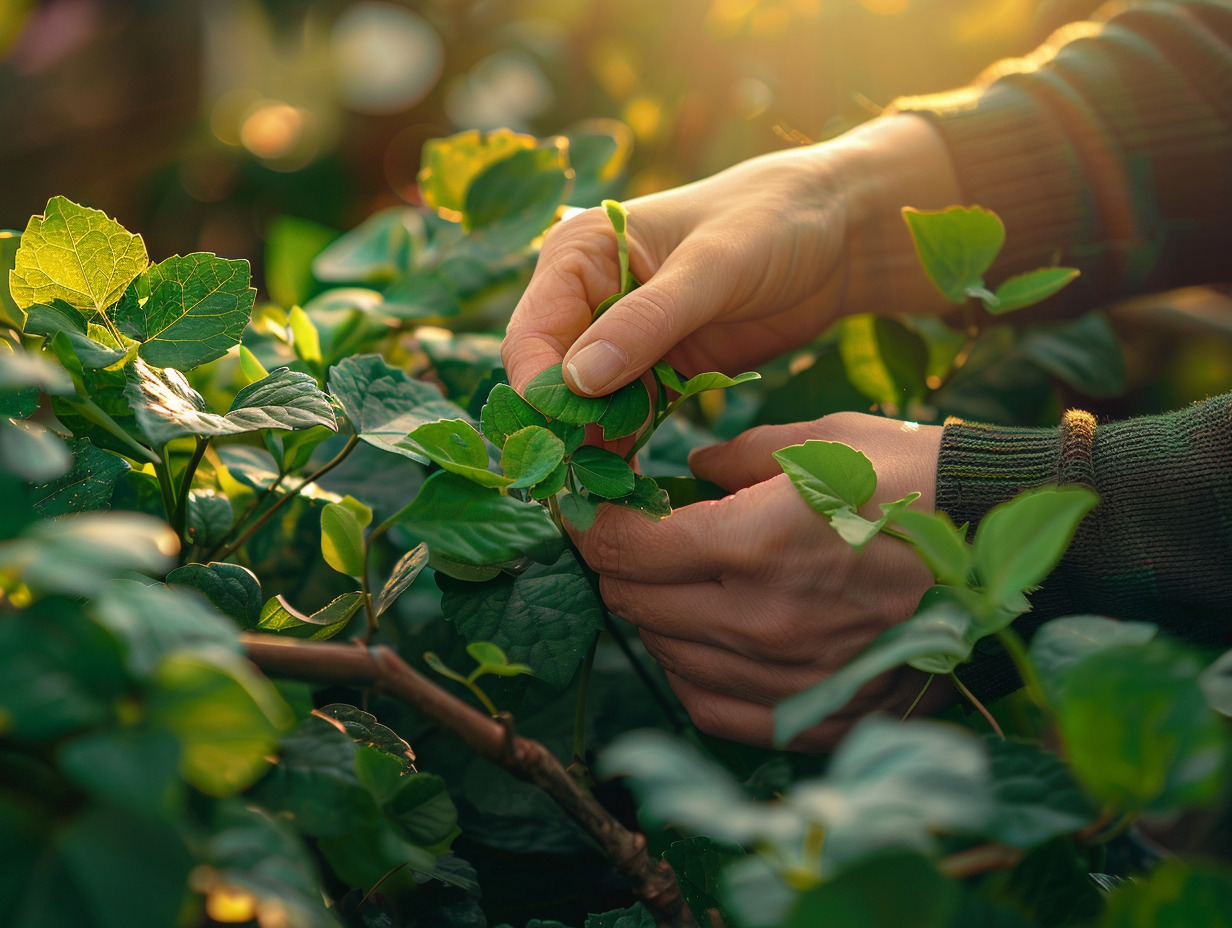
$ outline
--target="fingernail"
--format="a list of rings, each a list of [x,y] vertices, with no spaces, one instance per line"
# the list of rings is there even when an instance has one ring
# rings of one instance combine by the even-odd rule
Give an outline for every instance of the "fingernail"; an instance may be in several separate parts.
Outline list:
[[[604,340],[599,340],[581,349],[566,365],[575,385],[584,393],[592,395],[603,395],[611,382],[624,372],[628,362],[627,355],[614,343]]]

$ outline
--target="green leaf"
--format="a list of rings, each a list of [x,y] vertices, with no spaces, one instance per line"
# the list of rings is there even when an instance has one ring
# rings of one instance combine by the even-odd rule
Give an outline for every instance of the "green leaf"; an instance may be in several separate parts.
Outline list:
[[[402,443],[407,435],[426,423],[465,416],[461,408],[445,399],[437,387],[411,378],[402,370],[389,366],[379,355],[359,355],[344,359],[329,371],[329,391],[342,405],[348,418],[361,439],[375,447],[427,463],[427,456]]]
[[[307,219],[284,215],[275,217],[267,227],[264,260],[264,276],[265,288],[272,301],[281,306],[296,306],[310,297],[315,289],[312,271],[315,256],[337,236],[336,230]]]
[[[531,491],[531,497],[536,500],[545,500],[557,494],[566,484],[569,471],[568,461],[563,460],[547,477],[540,481]]]
[[[655,928],[657,922],[653,913],[642,903],[638,902],[628,908],[597,914],[589,914],[585,923],[585,928]]]
[[[1205,928],[1232,928],[1232,876],[1225,865],[1214,861],[1207,863],[1165,859],[1146,877],[1135,879],[1112,894],[1105,918],[1100,922],[1101,928],[1188,928],[1199,925]]]
[[[504,443],[501,455],[501,466],[505,476],[511,480],[510,488],[529,488],[537,485],[551,475],[564,460],[564,445],[559,438],[546,428],[532,425],[511,434]]]
[[[321,708],[317,713],[339,723],[350,738],[359,745],[374,748],[398,759],[404,772],[414,772],[415,755],[409,744],[390,728],[380,723],[374,715],[356,707],[340,703],[332,703]]]
[[[109,462],[94,461],[101,478],[101,487],[82,488],[73,474],[78,468],[74,454],[58,435],[38,423],[16,420],[7,422],[0,418],[0,468],[29,482],[52,481],[35,488],[28,496],[40,515],[57,515],[71,510],[69,502],[98,501],[98,507],[83,505],[74,508],[105,508],[115,481],[108,472],[111,466]],[[74,501],[72,493],[81,489],[84,494]],[[68,496],[63,498],[59,495],[61,490],[68,490]],[[123,461],[104,452],[97,453]],[[42,511],[44,506],[51,511]]]
[[[1151,623],[1131,621],[1119,621],[1097,616],[1067,616],[1048,621],[1037,630],[1031,641],[1028,655],[1051,702],[1056,702],[1073,667],[1089,656],[1110,648],[1143,645],[1155,638],[1157,627]]]
[[[251,274],[248,261],[222,259],[210,254],[199,253],[170,258],[148,269],[149,296],[143,304],[135,300],[125,300],[116,311],[116,325],[124,332],[142,343],[139,354],[148,363],[156,366],[188,370],[220,357],[240,342],[240,337],[252,314],[256,291],[249,286]]]
[[[1226,716],[1232,716],[1232,651],[1227,651],[1206,667],[1198,680],[1212,709]]]
[[[830,513],[845,506],[857,508],[870,500],[876,488],[876,474],[871,463],[864,454],[842,443],[816,440],[810,440],[802,444],[790,446],[775,452],[774,456],[797,489],[812,508],[822,513]]]
[[[499,129],[484,134],[477,130],[468,130],[446,138],[428,140],[423,147],[421,168],[417,179],[424,202],[450,221],[461,221],[469,189],[476,178],[492,165],[520,151],[534,148],[537,142],[533,136],[515,133],[507,129]]]
[[[250,383],[267,377],[269,372],[261,363],[254,354],[247,346],[241,345],[239,351],[241,369]]]
[[[28,385],[10,387],[0,386],[0,418],[24,419],[33,415],[38,406],[39,398],[37,387]],[[7,367],[13,364],[19,356],[13,346],[7,339],[0,339],[0,367]],[[24,351],[19,357],[24,358]]]
[[[296,356],[300,360],[308,364],[321,364],[322,358],[320,339],[318,331],[310,318],[301,307],[293,305],[288,313],[289,325],[292,335],[292,346]]]
[[[165,656],[174,651],[187,651],[203,648],[240,653],[236,627],[195,595],[173,587],[151,586],[133,580],[115,580],[102,587],[94,604],[93,614],[98,622],[109,630],[126,648],[126,667],[135,678],[148,678]]]
[[[536,504],[521,502],[492,488],[482,487],[459,475],[441,471],[428,477],[414,501],[393,517],[396,523],[406,525],[433,549],[438,549],[449,557],[471,564],[499,563],[523,555],[535,556],[547,545],[558,542],[561,535],[544,508]]]
[[[148,259],[142,237],[129,233],[119,224],[100,211],[82,207],[62,197],[52,197],[43,214],[31,217],[16,252],[14,268],[8,278],[13,301],[22,309],[37,303],[49,304],[59,299],[82,311],[100,313],[118,300],[133,280],[147,267]]]
[[[1104,313],[1092,312],[1065,323],[1032,327],[1025,332],[1018,345],[1022,355],[1057,379],[1088,396],[1101,398],[1121,395],[1127,389],[1127,370],[1119,338]]]
[[[652,366],[652,372],[660,389],[660,394],[663,387],[672,390],[679,394],[683,394],[685,389],[684,384],[680,376],[667,362],[659,361]]]
[[[20,244],[20,233],[14,230],[0,229],[0,322],[18,331],[24,331],[27,323],[27,315],[15,302],[9,289],[10,272],[15,268],[16,254]]]
[[[374,611],[378,617],[386,612],[394,603],[410,586],[428,563],[428,547],[421,543],[406,553],[399,559],[384,586],[375,600]]]
[[[721,874],[731,863],[744,857],[746,852],[737,844],[713,839],[705,836],[696,836],[673,842],[663,854],[663,858],[672,866],[683,897],[698,924],[705,924],[709,919],[707,913],[709,909],[717,909],[723,924],[732,924],[732,919],[721,899],[720,888]]]
[[[114,366],[127,356],[125,351],[111,348],[92,338],[66,330],[56,333],[49,342],[52,351],[71,373],[75,372],[74,368],[79,367],[83,370],[95,370]]]
[[[415,253],[426,239],[426,229],[423,219],[415,209],[399,206],[379,211],[323,249],[313,260],[312,271],[319,280],[336,283],[384,284],[394,280],[411,270]]]
[[[181,808],[185,798],[184,784],[178,774],[180,748],[175,738],[168,732],[133,729],[103,729],[84,734],[62,745],[57,756],[60,768],[71,781],[94,797],[121,806],[142,816],[155,819],[172,817]]]
[[[756,372],[747,372],[731,377],[718,372],[704,372],[691,377],[681,385],[679,400],[712,390],[721,389],[727,389],[741,384],[761,379],[761,375]]]
[[[291,473],[306,467],[311,460],[313,454],[321,444],[336,434],[338,428],[321,425],[294,431],[266,431],[263,436],[272,455],[278,460],[281,471],[285,473]]]
[[[1066,755],[1075,774],[1095,797],[1113,803],[1118,809],[1165,813],[1213,802],[1219,796],[1228,759],[1228,739],[1222,719],[1210,709],[1197,679],[1203,666],[1195,654],[1166,639],[1156,639],[1143,644],[1100,649],[1070,667],[1056,705]]]
[[[634,434],[645,424],[650,414],[650,399],[644,384],[638,379],[618,389],[610,397],[609,405],[598,421],[602,427],[604,440],[610,441]]]
[[[831,524],[842,539],[855,550],[859,551],[885,526],[919,498],[920,493],[914,492],[905,497],[889,503],[879,504],[883,515],[874,521],[866,519],[847,506],[829,513]]]
[[[784,746],[802,732],[844,707],[862,686],[889,670],[907,664],[930,673],[948,674],[960,663],[970,658],[971,650],[978,635],[968,613],[942,594],[926,597],[916,615],[880,634],[869,647],[824,680],[778,704],[774,711],[776,741]]]
[[[593,524],[597,515],[599,502],[607,502],[597,497],[593,497],[587,494],[569,493],[559,498],[559,505],[563,518],[578,530],[583,531],[588,530]]]
[[[182,750],[180,769],[185,780],[209,796],[226,796],[247,788],[265,772],[283,731],[291,726],[290,710],[274,688],[240,656],[224,651],[199,649],[194,652],[166,655],[155,670],[148,705],[149,724],[170,731],[179,738]]]
[[[915,928],[950,928],[952,915],[958,907],[960,890],[956,883],[942,876],[931,861],[916,853],[890,852],[856,862],[829,881],[798,896],[787,918],[779,924],[784,928],[812,928],[823,925],[848,926],[852,928],[899,928],[908,924]]]
[[[460,297],[452,283],[443,272],[433,269],[406,275],[385,290],[382,310],[394,318],[404,320],[423,320],[436,319],[458,315],[462,310]]]
[[[483,435],[496,446],[501,449],[510,435],[530,426],[548,427],[547,418],[527,402],[508,384],[496,384],[489,394],[480,414]]]
[[[538,676],[557,690],[564,689],[585,656],[595,634],[602,626],[601,608],[583,571],[571,553],[565,550],[552,565],[533,564],[515,576],[504,574],[486,583],[474,584],[438,576],[437,581],[443,591],[441,610],[468,642],[491,642],[516,663],[532,666]]]
[[[139,360],[132,366],[132,377],[126,391],[144,434],[154,444],[160,446],[175,438],[187,435],[206,437],[241,434],[266,429],[297,430],[321,425],[336,431],[337,423],[329,398],[318,387],[311,375],[280,368],[261,381],[246,386],[237,393],[229,411],[221,416],[208,410],[204,400],[178,371],[169,368],[160,372]]]
[[[321,511],[322,553],[328,565],[341,573],[358,578],[363,575],[366,558],[364,529],[373,516],[371,510],[348,497],[354,505],[346,505],[342,503],[329,503]],[[356,507],[362,507],[362,514],[357,514]]]
[[[936,288],[947,300],[960,305],[966,302],[969,290],[983,287],[983,276],[1001,250],[1005,237],[1004,225],[996,214],[978,207],[965,208],[956,206],[937,211],[922,211],[905,206],[902,213],[925,271]]]
[[[55,300],[49,304],[34,304],[27,309],[25,333],[49,337],[61,331],[82,336],[88,335],[88,325],[86,317],[74,307],[62,300]]]
[[[1089,875],[1089,859],[1070,838],[1058,838],[1027,853],[998,888],[997,897],[1014,904],[1017,909],[1031,920],[1031,925],[1066,926],[1089,926],[1104,908],[1102,895]]]
[[[909,408],[911,404],[922,401],[927,392],[928,347],[921,337],[893,319],[868,314],[847,317],[841,323],[839,350],[850,383],[869,399],[883,407],[890,415]]]
[[[268,601],[263,608],[254,630],[280,634],[288,637],[313,640],[328,640],[343,631],[363,604],[363,593],[358,591],[340,595],[325,606],[310,615],[295,610],[281,594]]]
[[[51,395],[58,396],[71,395],[74,391],[73,383],[64,370],[38,354],[32,354],[1,339],[0,343],[9,346],[5,352],[4,363],[0,365],[0,388],[25,387],[35,387]]]
[[[1097,815],[1061,759],[1031,743],[989,738],[985,743],[991,757],[995,816],[987,832],[987,837],[1016,847],[1031,848],[1055,837],[1076,832],[1096,819]]]
[[[512,482],[510,478],[488,471],[488,451],[480,434],[466,419],[452,419],[428,423],[418,427],[399,445],[436,463],[449,472],[458,474],[484,487],[498,487],[507,486]]]
[[[243,629],[252,629],[259,623],[263,601],[260,583],[252,571],[241,565],[222,562],[211,562],[207,564],[191,563],[170,572],[166,577],[166,583],[170,586],[182,586],[197,590],[220,612],[230,617]]]
[[[576,451],[570,460],[574,476],[590,493],[605,499],[616,499],[633,493],[637,477],[629,465],[619,454],[593,446],[584,446]]]
[[[436,851],[441,850],[457,833],[457,812],[445,788],[444,781],[438,776],[426,773],[404,773],[395,759],[374,748],[360,748],[354,761],[359,781],[372,793],[391,822],[395,824],[401,836],[417,845]]]
[[[652,519],[658,520],[671,514],[672,508],[667,491],[662,490],[654,478],[638,474],[633,492],[629,495],[611,501],[612,503],[641,513]]]
[[[519,151],[491,165],[471,183],[466,194],[462,223],[463,229],[472,234],[468,243],[473,251],[476,245],[482,243],[482,253],[497,257],[523,250],[552,223],[569,187],[570,179],[565,151],[553,146]]]
[[[996,305],[986,304],[987,309],[991,314],[999,315],[1033,305],[1057,293],[1080,275],[1079,270],[1065,267],[1053,267],[1040,269],[1011,277],[996,288],[995,294],[997,301]]]
[[[34,499],[35,508],[42,516],[53,517],[72,512],[109,509],[116,482],[131,469],[127,461],[116,455],[98,448],[89,442],[81,440],[70,440],[68,446],[72,453],[72,469],[61,477],[36,488]],[[55,437],[54,442],[62,447],[59,439]],[[7,442],[4,449],[7,457]]]
[[[998,605],[1008,604],[1011,599],[1041,583],[1060,560],[1080,522],[1099,501],[1097,494],[1083,486],[1045,487],[1025,491],[1011,500],[992,509],[979,524],[973,545],[975,567],[988,597]]]
[[[909,510],[898,513],[892,520],[894,527],[908,536],[911,543],[939,583],[957,586],[966,586],[972,562],[972,551],[965,539],[965,528],[955,528],[946,513],[940,512],[932,514]]]
[[[607,410],[611,397],[585,397],[574,393],[564,380],[561,365],[557,364],[544,370],[531,381],[524,391],[525,399],[544,415],[574,425],[582,425],[598,422]]]

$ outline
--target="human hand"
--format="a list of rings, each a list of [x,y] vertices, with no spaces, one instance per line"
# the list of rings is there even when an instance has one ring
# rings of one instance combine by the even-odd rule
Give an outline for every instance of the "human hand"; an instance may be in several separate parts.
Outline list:
[[[628,202],[631,271],[644,284],[612,306],[592,325],[592,309],[620,288],[614,235],[602,210],[589,210],[549,232],[534,275],[509,324],[502,352],[510,383],[519,391],[544,368],[564,361],[566,378],[578,393],[603,396],[640,375],[661,358],[690,376],[705,369],[735,373],[767,360],[819,334],[845,312],[937,311],[944,305],[921,271],[899,210],[905,205],[929,208],[957,202],[958,192],[948,157],[933,128],[920,117],[905,115],[876,120],[826,144],[784,151],[753,159],[698,183]]]
[[[901,542],[879,534],[859,553],[848,547],[822,517],[806,504],[771,456],[775,450],[811,439],[842,441],[866,453],[879,475],[877,492],[864,515],[877,515],[876,505],[921,490],[920,507],[932,511],[941,427],[911,425],[873,416],[842,412],[809,423],[755,428],[729,442],[695,451],[689,461],[696,474],[734,492],[727,498],[685,506],[656,523],[621,507],[603,506],[592,528],[577,536],[580,552],[600,576],[602,596],[612,611],[638,626],[647,651],[665,668],[670,684],[699,730],[754,744],[771,744],[773,732],[772,706],[843,667],[885,629],[911,616],[933,577],[912,550]],[[887,674],[863,688],[843,712],[800,736],[792,747],[818,751],[830,747],[859,716],[881,708],[901,712],[921,690],[926,675],[907,668]],[[948,694],[935,686],[924,708],[938,708]]]

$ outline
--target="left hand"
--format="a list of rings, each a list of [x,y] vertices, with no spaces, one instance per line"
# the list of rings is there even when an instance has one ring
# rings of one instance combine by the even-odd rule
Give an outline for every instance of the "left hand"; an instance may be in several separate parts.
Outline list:
[[[773,740],[772,706],[838,670],[887,628],[911,616],[933,577],[907,544],[879,534],[859,553],[846,546],[824,518],[806,504],[772,456],[775,450],[810,439],[840,440],[866,453],[879,475],[878,490],[862,515],[878,517],[877,503],[894,500],[918,489],[923,495],[915,506],[932,511],[941,427],[912,425],[869,415],[841,413],[812,422],[752,429],[729,442],[695,451],[689,462],[696,474],[734,492],[724,499],[685,506],[657,523],[627,509],[603,505],[592,528],[577,535],[580,552],[600,575],[602,595],[611,610],[639,627],[646,648],[666,670],[669,683],[701,731],[764,746]],[[795,739],[794,749],[827,750],[860,715],[879,709],[903,711],[924,686],[925,674],[907,669],[887,674],[863,688],[843,711]]]

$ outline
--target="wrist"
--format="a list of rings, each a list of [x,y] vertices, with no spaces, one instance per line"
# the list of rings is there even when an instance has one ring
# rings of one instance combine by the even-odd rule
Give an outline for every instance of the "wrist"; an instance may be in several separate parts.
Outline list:
[[[922,209],[941,209],[961,202],[962,196],[952,159],[939,133],[927,119],[910,113],[877,118],[826,144],[829,182],[844,202],[846,216],[844,314],[873,313],[943,314],[954,309],[933,287],[922,268],[901,212],[904,205]]]

